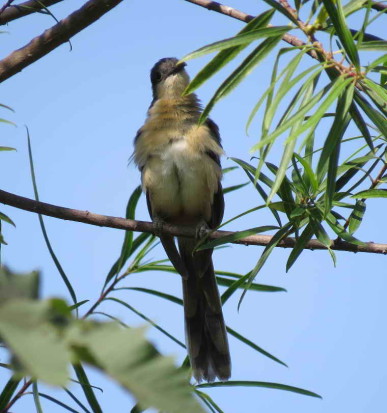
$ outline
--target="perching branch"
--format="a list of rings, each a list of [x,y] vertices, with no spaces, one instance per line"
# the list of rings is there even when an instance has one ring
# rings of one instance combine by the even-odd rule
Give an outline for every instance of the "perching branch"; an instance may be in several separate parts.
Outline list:
[[[23,47],[13,52],[8,56],[0,61],[0,82],[4,81],[47,54],[62,44],[66,42],[73,36],[94,22],[121,2],[123,0],[90,0],[79,9],[68,16]]]
[[[108,227],[132,231],[155,233],[155,229],[153,223],[149,222],[132,220],[116,217],[102,215],[84,211],[57,206],[37,201],[0,190],[0,203],[8,205],[24,210],[61,219],[75,221],[97,226]],[[371,242],[361,246],[351,244],[347,242],[339,240],[332,241],[331,249],[352,252],[363,252],[381,254],[387,254],[387,244],[379,244]],[[197,234],[194,228],[170,225],[164,225],[162,232],[165,234],[192,238]],[[271,241],[272,236],[266,235],[252,235],[233,242],[237,244],[265,246]],[[324,250],[327,248],[317,240],[310,240],[304,248],[312,250]],[[288,237],[279,243],[277,247],[288,248],[293,248],[296,243],[296,239]],[[209,239],[217,239],[236,233],[228,231],[216,231],[209,234]]]
[[[4,25],[14,20],[36,12],[48,7],[64,0],[30,0],[16,5],[10,5],[3,10],[0,14],[0,25]]]

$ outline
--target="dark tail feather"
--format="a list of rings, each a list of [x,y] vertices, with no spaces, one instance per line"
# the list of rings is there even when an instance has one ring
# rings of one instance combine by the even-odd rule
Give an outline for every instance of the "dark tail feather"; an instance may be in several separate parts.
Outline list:
[[[180,255],[188,273],[188,278],[183,279],[183,293],[185,317],[186,341],[191,364],[194,376],[198,382],[203,381],[211,382],[218,378],[223,381],[228,380],[231,374],[231,363],[226,330],[222,312],[222,308],[213,267],[211,255],[206,251],[195,253],[192,257],[192,250],[197,241],[189,239],[179,238]]]

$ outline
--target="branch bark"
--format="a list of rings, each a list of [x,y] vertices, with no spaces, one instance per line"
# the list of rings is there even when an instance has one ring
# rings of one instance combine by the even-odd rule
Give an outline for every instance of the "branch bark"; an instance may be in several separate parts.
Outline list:
[[[14,20],[36,12],[62,1],[64,0],[31,0],[15,5],[8,6],[0,15],[0,25],[4,25]]]
[[[34,38],[30,43],[20,49],[16,50],[4,59],[0,61],[0,82],[7,79],[50,52],[60,45],[66,42],[73,36],[94,22],[124,0],[90,0],[82,6],[82,7],[65,18],[39,36]]]
[[[140,232],[155,233],[154,225],[150,222],[132,220],[116,217],[97,214],[85,211],[67,208],[37,201],[0,190],[0,203],[8,205],[24,210],[61,219],[74,221],[99,226]],[[381,254],[387,254],[387,244],[382,244],[369,242],[364,245],[354,245],[344,241],[337,240],[331,242],[331,249],[335,250],[353,252],[361,252]],[[191,238],[195,237],[196,233],[195,229],[188,227],[169,225],[164,225],[162,233],[174,236],[181,236]],[[266,246],[271,240],[273,236],[265,235],[253,235],[234,241],[235,244]],[[327,248],[317,240],[310,240],[304,248],[312,250],[326,250]],[[234,234],[236,232],[224,231],[216,231],[209,234],[209,239],[217,239]],[[282,248],[293,248],[297,242],[294,238],[288,237],[277,245]]]

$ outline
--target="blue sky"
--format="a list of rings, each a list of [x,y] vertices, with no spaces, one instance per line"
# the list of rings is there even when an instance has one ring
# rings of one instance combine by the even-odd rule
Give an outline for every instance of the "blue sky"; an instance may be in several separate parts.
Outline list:
[[[19,127],[2,126],[1,145],[17,147],[17,152],[1,155],[0,171],[1,189],[33,198],[24,125],[30,129],[40,198],[44,202],[115,216],[123,216],[129,195],[139,183],[141,177],[133,165],[127,166],[136,130],[142,125],[151,99],[149,71],[158,59],[169,56],[180,57],[208,43],[231,36],[243,27],[243,23],[182,1],[125,1],[96,23],[72,39],[73,50],[66,44],[3,83],[1,102],[14,108],[15,114],[5,113],[1,116],[14,121]],[[368,254],[338,253],[338,263],[335,269],[327,252],[305,251],[287,275],[284,268],[289,251],[277,249],[259,275],[257,281],[286,288],[288,293],[248,293],[238,313],[236,296],[225,305],[225,317],[229,325],[288,364],[289,368],[278,365],[230,337],[233,366],[232,379],[277,382],[304,388],[322,394],[323,400],[274,390],[247,388],[212,389],[208,391],[226,413],[255,412],[275,413],[284,411],[301,413],[386,411],[385,391],[387,384],[385,315],[387,311],[385,257]],[[57,220],[46,216],[45,221],[53,247],[81,300],[96,301],[106,275],[119,252],[124,235],[122,231]],[[16,271],[41,270],[43,275],[43,296],[69,297],[45,246],[36,215],[1,205],[1,210],[15,221],[17,228],[5,226],[4,235],[9,245],[2,250],[2,260]],[[272,69],[274,53],[248,77],[241,86],[215,107],[211,117],[219,124],[226,155],[249,160],[249,149],[258,139],[259,123],[257,118],[249,137],[244,131],[248,113],[264,91]],[[134,292],[125,292],[120,296],[182,340],[184,336],[182,311],[173,304]],[[35,15],[10,23],[7,34],[1,34],[3,57],[55,23],[49,16]],[[253,267],[262,251],[261,247],[233,246],[215,253],[215,267],[245,274]],[[357,235],[365,241],[386,242],[385,200],[369,200],[367,216]],[[124,391],[97,373],[92,371],[92,383],[105,389],[99,397],[105,412],[128,412],[133,402]],[[162,273],[144,273],[126,280],[125,285],[153,288],[177,295],[181,294],[179,277]],[[252,186],[248,186],[239,192],[226,196],[226,219],[261,202]],[[185,357],[182,349],[151,328],[148,335],[163,353],[175,355],[179,363]],[[270,214],[262,211],[229,226],[231,230],[274,224]],[[232,65],[197,91],[201,101],[207,102]],[[246,0],[226,3],[253,15],[268,9],[264,3]],[[134,326],[143,322],[123,308],[109,304],[102,308]],[[79,1],[68,0],[51,8],[59,20],[79,6]],[[17,413],[33,411],[32,397],[27,396],[12,409]],[[225,177],[225,186],[246,181],[243,172],[235,172]],[[188,72],[193,76],[209,59],[189,61]],[[138,219],[148,220],[148,213],[143,198],[138,209]],[[45,411],[55,412],[63,410],[43,399]],[[278,164],[282,148],[280,144],[273,152],[272,161]],[[162,250],[156,249],[153,258],[164,258]],[[379,22],[374,27],[373,34],[383,31]],[[232,166],[232,162],[224,158],[223,166]],[[61,394],[59,398],[71,404],[71,400]],[[354,29],[362,23],[353,18]],[[304,65],[311,64],[306,56]],[[352,128],[348,136],[357,133]]]

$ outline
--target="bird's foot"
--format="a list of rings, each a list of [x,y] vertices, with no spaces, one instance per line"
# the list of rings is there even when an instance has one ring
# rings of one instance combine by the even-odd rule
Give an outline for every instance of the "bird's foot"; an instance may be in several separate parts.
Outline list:
[[[208,225],[205,221],[201,221],[196,227],[195,232],[195,236],[197,240],[201,240],[203,239],[209,234],[210,230],[209,226]]]

